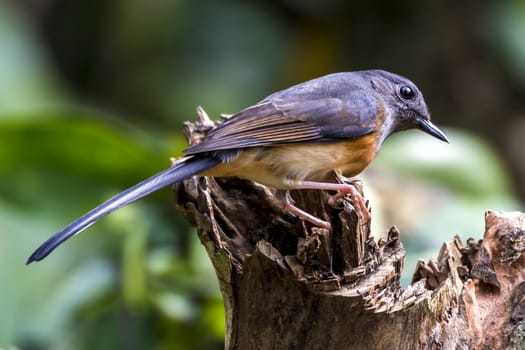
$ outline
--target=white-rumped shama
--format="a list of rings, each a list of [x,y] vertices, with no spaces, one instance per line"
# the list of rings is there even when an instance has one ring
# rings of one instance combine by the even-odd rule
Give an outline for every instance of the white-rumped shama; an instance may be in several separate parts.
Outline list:
[[[409,79],[379,69],[331,74],[299,84],[273,94],[258,103],[239,112],[209,132],[200,143],[191,146],[184,151],[185,157],[169,168],[118,194],[82,216],[44,242],[28,259],[27,264],[44,258],[63,242],[108,214],[155,191],[194,175],[219,177],[232,176],[250,179],[273,188],[286,191],[281,200],[282,207],[294,214],[321,227],[330,228],[330,224],[294,206],[289,199],[287,189],[316,189],[337,191],[336,196],[351,194],[357,213],[369,214],[362,199],[352,185],[334,183],[333,170],[347,177],[355,176],[365,169],[375,157],[385,139],[394,132],[410,129],[419,129],[443,141],[449,142],[444,133],[431,123],[428,109],[421,92]]]

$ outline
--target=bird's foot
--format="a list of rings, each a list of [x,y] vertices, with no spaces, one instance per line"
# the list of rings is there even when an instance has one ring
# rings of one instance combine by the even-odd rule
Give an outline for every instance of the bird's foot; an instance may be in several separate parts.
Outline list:
[[[304,220],[309,222],[317,227],[322,228],[329,230],[332,230],[332,225],[328,222],[318,218],[315,216],[299,208],[292,204],[293,202],[288,191],[286,191],[283,196],[279,195],[278,198],[279,199],[278,203],[280,208]]]
[[[361,194],[354,185],[350,184],[339,184],[340,188],[338,189],[338,193],[331,197],[330,197],[328,201],[329,205],[334,206],[338,200],[346,195],[350,197],[355,210],[358,216],[362,218],[366,222],[371,221],[371,215]]]
[[[289,185],[295,189],[313,189],[322,190],[337,191],[337,194],[333,196],[329,199],[329,204],[333,206],[338,200],[346,195],[349,195],[353,203],[354,209],[360,218],[367,222],[371,220],[371,216],[369,211],[362,196],[353,184],[349,183],[331,183],[307,181],[290,181]]]

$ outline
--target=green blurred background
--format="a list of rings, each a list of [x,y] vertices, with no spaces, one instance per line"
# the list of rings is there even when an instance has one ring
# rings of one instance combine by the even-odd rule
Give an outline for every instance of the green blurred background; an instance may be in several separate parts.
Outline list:
[[[223,307],[214,273],[195,232],[176,211],[168,188],[108,217],[68,243],[43,262],[26,267],[25,260],[38,244],[82,213],[121,190],[169,166],[169,157],[180,155],[186,144],[181,132],[182,121],[195,119],[195,106],[202,105],[211,116],[238,111],[274,91],[331,72],[375,68],[387,69],[411,78],[423,90],[436,124],[444,128],[452,142],[447,145],[415,131],[397,135],[388,140],[374,165],[362,176],[374,210],[374,235],[381,236],[393,223],[399,227],[408,253],[404,282],[408,284],[416,259],[436,256],[441,243],[454,235],[482,237],[485,209],[523,210],[525,163],[523,155],[525,137],[525,1],[412,1],[272,0],[266,1],[146,0],[3,0],[0,9],[0,349],[222,349],[225,329]]]

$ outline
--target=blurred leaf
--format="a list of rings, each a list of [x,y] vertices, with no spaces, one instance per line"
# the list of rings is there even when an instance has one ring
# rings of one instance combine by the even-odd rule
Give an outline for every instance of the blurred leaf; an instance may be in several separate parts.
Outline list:
[[[4,2],[0,2],[0,77],[0,121],[6,112],[15,113],[22,118],[25,112],[51,108],[63,101],[61,96],[63,92],[59,87],[56,76],[51,71],[44,52],[35,39],[30,27],[24,24]]]
[[[127,224],[119,230],[127,231],[124,237],[123,246],[122,277],[124,301],[132,307],[144,306],[147,298],[145,268],[145,256],[147,253],[147,229],[142,216],[137,214],[130,210],[113,213],[118,215],[131,214],[127,220],[121,220]]]
[[[183,296],[168,292],[156,296],[154,300],[158,308],[168,317],[177,320],[189,320],[194,318],[197,310],[194,310],[192,304],[188,302],[187,298]]]
[[[450,144],[443,143],[423,133],[415,131],[408,132],[402,135],[395,135],[388,140],[383,147],[374,165],[382,167],[382,171],[394,171],[402,176],[407,176],[417,179],[446,186],[457,194],[478,197],[506,194],[510,195],[511,187],[508,173],[499,157],[485,142],[471,134],[461,131],[446,129],[445,132],[450,140]]]
[[[485,34],[491,42],[493,48],[492,52],[506,63],[503,67],[511,72],[508,76],[515,84],[520,85],[523,89],[525,78],[525,68],[523,64],[525,57],[525,43],[523,39],[525,35],[525,3],[520,0],[514,0],[512,1],[498,2],[491,5],[488,14]]]
[[[79,194],[85,198],[97,197],[84,201],[82,208],[86,209],[86,203],[96,203],[102,198],[106,198],[110,189],[118,186],[122,189],[147,177],[164,168],[169,166],[168,155],[158,140],[154,142],[129,132],[125,133],[120,128],[99,122],[93,119],[50,116],[46,118],[42,117],[37,120],[6,121],[0,124],[0,158],[3,160],[0,165],[0,193],[3,197],[21,205],[48,210],[57,206],[56,198],[64,198],[66,202],[74,203]]]
[[[205,303],[203,313],[204,321],[206,328],[210,330],[215,337],[220,340],[223,339],[225,334],[226,334],[225,315],[224,305],[222,300],[217,298],[218,299],[210,299]]]
[[[147,281],[152,279],[152,286],[156,285],[155,276],[147,276],[146,262],[149,232],[163,233],[173,243],[182,239],[176,237],[163,216],[151,207],[140,204],[124,208],[59,249],[44,262],[25,267],[23,261],[40,242],[63,224],[113,194],[169,165],[166,147],[161,138],[152,139],[115,124],[104,123],[86,111],[78,113],[71,112],[44,116],[23,118],[4,118],[0,125],[0,180],[0,202],[7,208],[0,212],[0,264],[6,267],[4,275],[12,279],[11,288],[4,288],[0,296],[16,305],[25,301],[26,307],[4,308],[0,325],[11,325],[0,330],[0,339],[19,339],[21,343],[44,344],[62,338],[60,344],[76,344],[76,339],[58,337],[70,327],[70,321],[80,308],[106,293],[118,295],[122,292],[125,308],[147,311],[150,291]],[[119,265],[107,260],[103,255],[119,253],[118,245],[123,244],[121,270],[114,268]],[[23,278],[27,284],[40,288],[25,288],[25,292],[17,298],[16,291],[23,287],[18,278]],[[184,143],[172,140],[166,143],[182,148]],[[109,310],[100,309],[93,317],[100,318]],[[108,229],[121,235],[100,235]],[[118,280],[122,280],[121,292],[114,288]],[[94,268],[74,267],[81,262]],[[182,293],[179,300],[187,300],[188,294]],[[81,334],[68,332],[78,340]],[[171,307],[170,298],[162,305]],[[169,202],[164,192],[162,202]],[[11,249],[17,243],[21,249]],[[13,260],[18,268],[12,267]]]

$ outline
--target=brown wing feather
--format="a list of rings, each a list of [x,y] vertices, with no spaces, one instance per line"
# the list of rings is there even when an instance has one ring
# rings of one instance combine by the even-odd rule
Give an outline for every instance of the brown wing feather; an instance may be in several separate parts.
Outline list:
[[[190,147],[183,152],[188,155],[204,152],[263,146],[274,146],[292,143],[313,142],[317,143],[334,141],[342,139],[350,139],[365,135],[373,131],[373,125],[363,125],[358,117],[348,113],[344,103],[338,98],[325,98],[316,100],[306,101],[283,102],[278,100],[266,101],[246,109],[238,113],[231,118],[214,129],[198,144]]]

